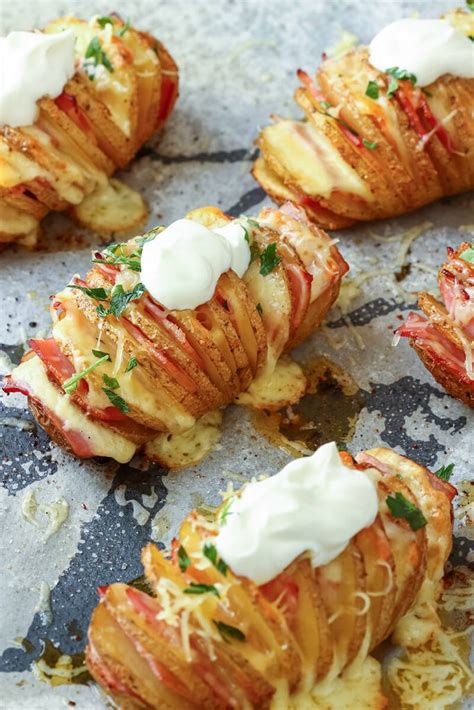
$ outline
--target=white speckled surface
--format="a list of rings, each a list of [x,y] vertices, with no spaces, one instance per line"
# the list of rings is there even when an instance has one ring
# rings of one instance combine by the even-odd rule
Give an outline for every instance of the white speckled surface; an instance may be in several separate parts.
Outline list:
[[[4,617],[0,634],[1,707],[10,710],[60,710],[71,701],[84,710],[105,707],[97,688],[84,686],[50,687],[35,680],[28,668],[41,651],[41,639],[49,638],[65,653],[77,652],[84,643],[74,629],[84,632],[95,597],[94,587],[117,579],[128,580],[139,575],[138,551],[153,532],[166,544],[186,511],[203,500],[213,503],[229,481],[221,472],[228,469],[249,476],[262,472],[273,473],[289,458],[254,432],[244,411],[233,407],[226,412],[222,445],[195,469],[167,475],[158,470],[146,474],[105,464],[79,463],[59,451],[42,435],[0,427],[3,486],[0,490],[0,511],[4,531],[0,544],[2,584],[0,610]],[[299,115],[292,100],[297,66],[313,70],[323,50],[337,41],[342,27],[366,41],[385,23],[415,11],[434,17],[449,7],[444,2],[298,0],[236,1],[113,1],[5,0],[0,5],[0,31],[33,28],[60,14],[74,13],[82,17],[115,10],[163,40],[178,62],[181,72],[181,97],[162,137],[152,140],[149,154],[134,162],[123,178],[141,189],[152,206],[150,226],[171,221],[197,205],[215,204],[226,210],[256,212],[265,202],[248,172],[258,127],[267,121],[269,113]],[[369,393],[349,448],[354,452],[381,443],[409,453],[435,468],[448,461],[455,462],[457,479],[472,478],[474,426],[472,412],[441,392],[404,342],[393,350],[390,334],[408,308],[385,274],[365,282],[351,309],[351,319],[366,344],[360,351],[336,309],[329,315],[330,330],[316,334],[295,356],[302,358],[321,353],[340,365]],[[14,346],[49,327],[48,296],[63,286],[73,272],[84,272],[89,262],[89,245],[97,240],[60,215],[46,220],[45,231],[50,239],[49,251],[27,252],[12,251],[0,253],[0,343],[12,357],[18,352]],[[436,270],[444,256],[446,246],[467,239],[457,228],[473,222],[473,199],[465,195],[427,208],[406,217],[339,234],[340,248],[355,275],[363,271],[392,270],[399,241],[382,241],[377,236],[401,235],[406,228],[428,219],[434,226],[414,243],[410,258],[413,268],[402,286],[407,290],[435,287],[435,275],[417,268],[417,262]],[[44,544],[36,530],[21,517],[21,500],[31,487],[44,502],[63,497],[70,504],[70,515],[60,532]],[[53,623],[44,628],[35,612],[42,581],[51,586]],[[130,506],[119,506],[115,490],[124,485],[127,499],[140,501],[147,523],[139,525]],[[22,415],[23,397],[1,395],[2,415]],[[14,645],[17,637],[27,637],[35,648],[29,655]],[[64,233],[83,236],[79,247],[60,240]],[[156,502],[146,496],[157,492]]]

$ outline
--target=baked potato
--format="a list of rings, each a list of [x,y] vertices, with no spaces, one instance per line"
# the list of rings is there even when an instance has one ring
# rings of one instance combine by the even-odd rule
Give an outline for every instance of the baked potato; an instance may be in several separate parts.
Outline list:
[[[147,209],[143,200],[134,190],[110,177],[114,171],[125,166],[155,131],[162,127],[172,110],[178,95],[178,68],[163,45],[149,34],[135,29],[115,14],[103,17],[95,16],[88,22],[72,17],[63,17],[48,24],[42,32],[49,34],[73,29],[75,35],[75,74],[64,86],[62,93],[54,99],[43,96],[37,103],[39,112],[34,125],[15,127],[4,125],[0,129],[0,243],[14,242],[27,246],[34,246],[39,232],[39,221],[51,210],[67,210],[81,224],[100,232],[126,231],[143,223],[147,216]]]
[[[273,124],[262,129],[257,142],[261,152],[253,167],[253,176],[277,203],[289,200],[304,208],[310,218],[325,229],[340,229],[359,222],[389,217],[408,212],[442,197],[470,190],[474,187],[474,125],[471,108],[474,80],[446,74],[422,89],[406,78],[397,79],[396,90],[391,91],[391,75],[376,70],[370,63],[367,47],[359,47],[332,58],[325,58],[313,78],[300,69],[297,74],[302,84],[293,97],[305,114],[304,120],[291,120],[277,117]],[[449,12],[446,17],[459,31],[469,36],[474,35],[474,16],[468,11]]]
[[[305,552],[294,560],[275,578],[259,586],[248,578],[236,576],[218,555],[214,541],[224,521],[224,507],[205,518],[195,510],[184,521],[172,545],[170,559],[150,543],[143,549],[142,560],[152,595],[119,583],[100,589],[101,600],[91,619],[86,656],[90,673],[121,708],[247,708],[292,707],[292,697],[307,698],[305,707],[321,707],[310,699],[323,685],[330,694],[332,684],[359,676],[369,653],[403,623],[412,626],[434,613],[452,537],[451,502],[455,488],[412,461],[388,449],[378,448],[358,454],[355,462],[348,453],[339,454],[347,467],[367,470],[377,488],[378,512],[373,524],[357,533],[336,559],[315,568]],[[409,519],[397,514],[386,501],[399,496],[417,516]],[[359,706],[374,709],[387,707],[379,679],[370,701]]]
[[[473,363],[474,341],[474,246],[464,241],[456,250],[448,247],[448,260],[439,269],[438,281],[443,303],[436,300],[431,294],[424,292],[419,294],[418,304],[425,316],[412,312],[405,323],[397,329],[396,336],[408,337],[410,344],[415,350],[426,367],[447,392],[469,406],[474,408],[474,376]]]
[[[64,290],[52,298],[52,337],[30,340],[31,350],[7,379],[3,389],[25,393],[34,412],[53,439],[79,457],[109,456],[121,462],[128,461],[138,448],[152,441],[161,432],[177,434],[187,431],[204,415],[231,402],[241,393],[273,371],[280,356],[309,335],[321,323],[338,294],[341,280],[348,267],[329,236],[309,223],[304,212],[289,204],[280,210],[264,208],[255,220],[243,218],[254,258],[241,280],[232,269],[220,276],[213,298],[194,309],[167,310],[151,296],[140,282],[140,261],[144,240],[161,237],[158,231],[94,253],[92,268],[84,281],[77,276]],[[232,220],[214,207],[191,211],[187,218],[215,228]],[[269,269],[262,269],[262,254],[274,254]],[[163,447],[150,445],[145,449],[151,458]]]

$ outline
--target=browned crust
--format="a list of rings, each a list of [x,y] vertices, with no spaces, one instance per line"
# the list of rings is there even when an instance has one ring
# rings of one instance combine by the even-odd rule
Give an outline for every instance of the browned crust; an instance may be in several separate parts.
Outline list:
[[[439,362],[431,354],[428,350],[416,342],[416,339],[410,338],[410,344],[418,355],[425,366],[439,384],[453,397],[461,401],[470,407],[474,409],[474,385],[471,383],[470,387],[465,381],[456,376],[451,372],[441,366]]]

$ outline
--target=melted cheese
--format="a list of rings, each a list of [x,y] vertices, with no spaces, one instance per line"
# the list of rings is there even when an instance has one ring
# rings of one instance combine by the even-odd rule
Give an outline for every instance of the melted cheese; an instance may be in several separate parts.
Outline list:
[[[112,178],[105,182],[97,182],[93,190],[75,207],[75,215],[80,221],[91,229],[109,232],[122,232],[137,226],[145,220],[148,214],[147,208],[143,199],[140,194],[119,180]]]
[[[345,161],[329,139],[310,125],[303,122],[282,120],[275,124],[267,127],[261,133],[263,151],[274,156],[288,174],[292,177],[303,192],[311,196],[329,198],[334,189],[358,195],[368,201],[373,200],[373,196],[367,186],[352,167]]]
[[[69,511],[69,506],[66,500],[61,498],[50,503],[38,503],[35,495],[35,491],[29,489],[23,499],[21,506],[22,515],[27,521],[43,531],[43,542],[45,542],[54,534],[58,531],[68,517]],[[44,513],[47,518],[47,524],[46,526],[37,519],[37,512]]]
[[[61,393],[49,380],[42,362],[36,355],[18,365],[12,373],[13,379],[26,384],[32,394],[64,423],[65,429],[73,430],[81,433],[88,442],[94,455],[112,457],[120,463],[127,463],[135,453],[136,446],[128,440],[111,430],[90,419],[76,406],[72,403],[68,396]]]
[[[297,403],[305,393],[307,385],[307,381],[303,371],[300,366],[287,355],[278,360],[271,373],[267,369],[254,380],[247,391],[239,395],[235,400],[237,404],[249,406],[258,409],[278,410],[284,407]]]
[[[205,415],[197,421],[191,429],[180,434],[174,434],[164,433],[160,434],[154,439],[145,445],[145,455],[151,459],[159,462],[169,469],[173,469],[191,466],[196,464],[204,458],[217,444],[221,435],[220,426],[222,422],[222,414],[218,409]]]
[[[39,221],[31,215],[9,204],[0,198],[0,242],[3,242],[2,235],[8,235],[8,241],[10,241],[11,236],[15,236],[15,241],[26,246],[33,245],[36,241],[39,230]]]

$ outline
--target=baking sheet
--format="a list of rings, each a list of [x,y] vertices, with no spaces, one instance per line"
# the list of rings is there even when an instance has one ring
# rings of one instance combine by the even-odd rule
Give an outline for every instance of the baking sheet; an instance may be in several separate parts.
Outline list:
[[[128,581],[140,576],[139,550],[151,538],[166,546],[186,512],[203,502],[215,504],[235,473],[248,479],[255,474],[276,472],[290,457],[257,433],[246,410],[232,406],[226,411],[221,444],[205,461],[191,469],[170,474],[156,467],[146,472],[108,462],[80,462],[61,452],[33,422],[20,395],[0,395],[1,542],[0,641],[1,707],[9,709],[103,708],[104,700],[95,686],[63,685],[54,688],[37,680],[29,668],[42,653],[46,638],[65,655],[82,651],[90,613],[97,600],[95,587],[114,581]],[[300,115],[292,99],[298,66],[313,71],[323,50],[337,42],[344,28],[366,42],[384,24],[415,11],[434,17],[449,8],[442,2],[314,1],[146,2],[100,2],[24,1],[0,4],[1,32],[38,26],[59,15],[72,12],[83,18],[115,10],[163,40],[178,62],[181,72],[181,97],[163,135],[152,140],[121,178],[142,191],[152,207],[149,226],[170,222],[196,206],[213,204],[236,215],[245,212],[253,214],[269,202],[249,175],[257,128],[266,123],[271,112],[293,117]],[[391,348],[392,331],[414,303],[415,295],[402,298],[387,272],[364,281],[349,310],[349,318],[364,346],[362,350],[337,308],[330,313],[327,325],[294,354],[303,361],[322,355],[346,370],[362,390],[364,401],[349,448],[353,452],[379,444],[390,446],[433,468],[453,461],[456,481],[472,478],[474,429],[471,411],[445,394],[430,377],[405,342]],[[19,360],[26,338],[46,333],[49,326],[48,296],[63,287],[73,273],[86,272],[91,247],[98,239],[59,215],[47,218],[42,249],[34,252],[6,251],[0,254],[0,343],[2,372]],[[351,274],[394,271],[404,231],[425,222],[433,224],[412,245],[410,275],[400,284],[406,292],[436,287],[435,272],[445,255],[445,247],[472,237],[458,228],[473,223],[473,196],[466,195],[442,201],[408,216],[339,233],[341,251],[351,266]],[[21,506],[33,490],[39,503],[66,500],[70,511],[63,525],[44,543],[44,533],[24,518]],[[456,523],[458,528],[453,561],[472,563],[474,557],[468,531],[469,501],[466,497]],[[10,417],[20,417],[26,430],[11,427]],[[50,589],[50,614],[45,601]]]

